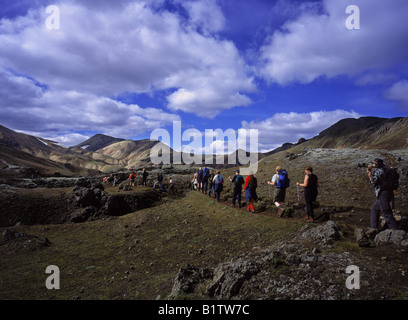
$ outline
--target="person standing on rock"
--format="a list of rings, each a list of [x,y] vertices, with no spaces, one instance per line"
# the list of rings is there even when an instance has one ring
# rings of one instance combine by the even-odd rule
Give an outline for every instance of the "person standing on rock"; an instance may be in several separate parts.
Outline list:
[[[314,222],[314,213],[313,204],[316,200],[318,193],[318,188],[319,184],[318,177],[314,174],[313,173],[313,168],[309,166],[304,169],[305,171],[305,178],[303,184],[298,182],[295,184],[298,186],[304,187],[304,194],[306,205],[307,212],[306,221],[310,222]]]
[[[275,186],[273,202],[278,209],[278,216],[282,216],[282,215],[284,211],[284,205],[286,194],[286,188],[289,187],[289,180],[287,172],[280,167],[282,166],[277,166],[276,168],[276,172],[271,181],[268,181],[268,184],[271,185]]]
[[[373,184],[377,200],[373,204],[371,210],[370,227],[378,230],[379,218],[381,213],[383,214],[386,221],[388,225],[389,229],[397,229],[396,221],[393,215],[390,203],[393,197],[393,186],[388,184],[387,181],[389,181],[390,176],[390,171],[386,168],[382,159],[376,158],[368,167],[367,172],[369,180]]]

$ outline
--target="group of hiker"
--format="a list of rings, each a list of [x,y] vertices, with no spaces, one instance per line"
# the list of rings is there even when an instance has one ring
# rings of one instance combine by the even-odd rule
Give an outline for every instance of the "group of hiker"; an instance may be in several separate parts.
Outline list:
[[[258,196],[256,190],[258,186],[258,182],[253,172],[250,171],[245,180],[238,169],[233,177],[229,176],[228,179],[234,185],[233,190],[231,207],[235,207],[237,203],[239,208],[241,208],[242,191],[245,195],[246,209],[250,212],[255,212],[254,201],[258,201]],[[220,200],[220,195],[223,189],[224,179],[220,171],[215,172],[214,170],[210,171],[207,167],[198,169],[191,182],[192,189],[208,194],[211,198],[211,192],[219,202]],[[275,186],[273,202],[278,209],[278,216],[281,216],[285,209],[284,205],[286,194],[286,190],[290,184],[290,180],[287,171],[277,165],[276,172],[267,184]],[[318,193],[317,188],[319,186],[317,177],[313,172],[313,167],[305,167],[305,179],[303,183],[297,182],[297,186],[302,186],[305,190],[305,197],[307,212],[306,221],[313,222],[314,213],[313,208],[313,203],[316,199]]]
[[[397,229],[397,224],[392,212],[391,203],[393,202],[395,191],[399,185],[399,174],[391,167],[386,167],[382,159],[376,158],[368,167],[367,172],[369,180],[373,184],[377,200],[373,204],[371,209],[370,228],[378,231],[378,227],[380,214],[383,214],[386,221],[390,229]],[[233,190],[231,206],[235,207],[237,202],[239,209],[241,205],[242,191],[245,195],[246,209],[251,212],[255,212],[254,203],[258,198],[256,191],[258,186],[257,179],[251,171],[245,180],[238,169],[233,177],[228,177],[229,181],[234,185]],[[224,179],[220,171],[211,171],[206,167],[198,170],[195,174],[191,183],[192,189],[206,193],[211,197],[211,192],[219,202],[220,200],[220,195],[223,189]],[[303,182],[296,182],[299,203],[299,187],[304,187],[304,198],[306,205],[306,212],[305,221],[314,223],[314,204],[318,195],[319,180],[316,174],[314,174],[311,166],[304,167],[304,178]],[[290,180],[287,171],[280,166],[277,166],[271,180],[267,182],[269,188],[275,186],[272,202],[277,208],[277,214],[280,218],[285,210],[286,189],[290,186]]]
[[[154,181],[153,188],[155,190],[157,186],[161,191],[164,191],[164,187],[163,185],[164,179],[163,175],[159,172],[158,172]],[[169,194],[173,194],[175,192],[173,178],[169,176],[167,186],[167,191]],[[141,185],[143,186],[147,186],[147,178],[149,174],[146,170],[146,168],[142,168],[142,181]],[[134,185],[136,178],[134,171],[131,171],[129,178],[130,184],[131,186],[135,186]]]
[[[397,229],[397,224],[392,212],[391,202],[393,202],[395,191],[399,185],[399,176],[396,170],[391,167],[386,167],[382,159],[376,158],[367,169],[368,178],[374,187],[376,199],[371,208],[370,227],[373,230],[378,230],[380,214],[383,214],[386,221],[390,229]],[[256,190],[258,186],[258,182],[253,172],[249,173],[245,180],[238,169],[233,177],[229,176],[228,179],[233,185],[233,190],[231,206],[242,208],[242,193],[244,192],[246,205],[246,209],[250,212],[255,212],[254,201],[258,201],[258,196]],[[197,169],[190,184],[190,188],[209,195],[209,197],[214,196],[219,203],[224,186],[224,178],[219,170],[211,170],[207,167]],[[304,168],[304,178],[303,182],[296,182],[298,199],[300,202],[299,187],[304,187],[304,198],[306,205],[306,213],[305,220],[308,222],[314,222],[314,204],[318,195],[319,180],[312,167],[308,166]],[[285,210],[286,189],[290,186],[290,179],[287,171],[280,166],[277,166],[271,180],[267,182],[270,194],[271,185],[275,187],[273,195],[272,202],[277,207],[277,214],[280,218]],[[152,188],[159,187],[161,191],[164,191],[163,182],[164,179],[162,174],[158,172]],[[169,177],[167,185],[169,193],[175,193],[173,178]],[[142,185],[147,187],[147,180],[148,174],[145,168],[142,172]],[[131,171],[129,178],[130,186],[134,186],[136,178],[134,171]],[[116,176],[104,177],[104,182],[110,182],[117,183]]]

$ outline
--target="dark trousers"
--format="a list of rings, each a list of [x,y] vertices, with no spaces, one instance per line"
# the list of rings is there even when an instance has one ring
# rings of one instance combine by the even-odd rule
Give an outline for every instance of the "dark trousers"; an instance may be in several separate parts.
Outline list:
[[[211,192],[214,196],[215,194],[214,185],[215,187],[214,183],[210,182],[209,188],[208,190],[208,194],[211,198]]]
[[[220,201],[220,195],[222,190],[220,189],[216,190],[215,189],[215,194],[217,202],[218,201]]]
[[[392,201],[393,195],[392,191],[381,191],[378,198],[372,206],[371,211],[370,224],[372,228],[378,228],[379,218],[381,213],[383,214],[386,221],[390,229],[397,229],[396,221],[392,213],[392,208],[391,210],[390,202]]]
[[[309,189],[305,189],[304,192],[305,200],[306,204],[307,214],[308,216],[314,218],[313,202],[316,201],[317,195],[313,190]]]
[[[206,193],[208,188],[208,179],[205,179],[204,177],[202,185],[202,189],[203,193]]]
[[[237,199],[239,206],[241,205],[241,198],[242,188],[238,188],[234,187],[232,199],[232,203],[234,206]]]

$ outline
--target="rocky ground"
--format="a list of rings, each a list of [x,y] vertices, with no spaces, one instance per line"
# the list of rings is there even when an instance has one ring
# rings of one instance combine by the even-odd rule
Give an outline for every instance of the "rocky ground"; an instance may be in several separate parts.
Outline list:
[[[230,207],[232,186],[226,182],[221,203],[197,191],[188,191],[194,168],[161,168],[167,178],[172,175],[177,183],[177,196],[151,189],[152,179],[147,187],[138,186],[126,191],[128,173],[121,173],[122,182],[115,187],[101,184],[101,177],[85,179],[51,178],[32,180],[17,180],[0,186],[1,206],[0,210],[2,239],[0,249],[3,260],[0,270],[0,289],[2,299],[28,298],[33,299],[297,299],[406,299],[408,291],[407,183],[408,173],[407,167],[408,151],[393,152],[346,149],[316,149],[293,153],[282,152],[260,160],[257,174],[259,199],[255,204],[256,212],[252,215],[243,208]],[[401,186],[397,194],[394,214],[401,230],[390,232],[383,220],[378,234],[368,234],[370,207],[375,200],[374,193],[365,173],[367,165],[374,157],[381,157],[398,168],[401,174]],[[303,179],[303,168],[307,165],[313,166],[320,182],[319,196],[316,206],[316,224],[306,224],[302,189],[298,198],[295,182]],[[266,181],[271,179],[277,164],[289,170],[292,186],[288,189],[285,214],[279,218],[272,203]],[[65,273],[66,288],[56,293],[43,289],[43,263],[59,264]],[[349,275],[345,270],[350,266],[357,266],[360,277],[360,289],[350,289],[345,285]],[[234,168],[222,170],[225,179],[234,174]]]

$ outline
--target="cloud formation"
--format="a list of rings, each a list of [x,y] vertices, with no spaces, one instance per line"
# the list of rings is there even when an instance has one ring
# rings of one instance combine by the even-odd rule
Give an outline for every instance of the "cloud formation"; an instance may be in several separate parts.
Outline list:
[[[294,112],[286,113],[277,113],[269,118],[259,122],[253,121],[248,122],[244,121],[242,123],[242,129],[254,129],[258,130],[259,147],[259,151],[262,152],[270,151],[278,147],[287,142],[294,143],[298,142],[300,138],[311,139],[325,129],[344,118],[360,118],[362,115],[356,112],[343,110],[339,109],[340,110],[328,111],[321,111],[306,113],[298,113]]]
[[[405,79],[400,81],[393,84],[385,93],[386,98],[397,101],[401,107],[405,110],[408,110],[408,80]]]
[[[182,3],[191,15],[187,24],[178,14],[164,10],[159,11],[153,9],[154,2],[125,2],[115,6],[104,3],[92,6],[92,2],[57,2],[60,14],[60,30],[49,30],[45,23],[50,16],[43,7],[30,10],[27,15],[12,20],[2,19],[0,23],[0,64],[16,71],[24,73],[47,85],[50,91],[73,91],[91,95],[110,97],[126,92],[153,94],[160,91],[167,92],[168,108],[173,111],[179,110],[205,117],[213,117],[223,110],[238,106],[247,106],[252,102],[246,94],[255,90],[252,78],[248,76],[244,61],[231,41],[218,39],[210,35],[212,31],[216,31],[223,26],[223,17],[214,1]],[[215,19],[209,12],[216,12]]]
[[[102,96],[71,90],[50,90],[41,87],[33,80],[21,75],[17,75],[0,68],[0,94],[2,98],[0,112],[2,123],[11,127],[33,133],[43,132],[42,137],[52,139],[64,143],[64,145],[80,138],[74,131],[85,132],[99,132],[117,137],[127,137],[136,136],[160,127],[168,125],[174,121],[179,120],[179,116],[154,108],[142,108],[135,104],[127,104]]]
[[[297,19],[288,21],[281,30],[275,31],[269,39],[261,49],[261,57],[262,61],[260,74],[269,81],[285,85],[292,83],[310,83],[320,77],[332,78],[341,75],[355,76],[366,70],[380,70],[406,61],[408,54],[408,44],[406,40],[408,36],[408,25],[406,21],[406,12],[408,12],[408,2],[404,0],[392,0],[388,1],[376,0],[356,0],[352,2],[344,0],[322,0],[324,12],[319,8],[308,7]],[[346,28],[345,21],[350,15],[345,12],[348,5],[358,5],[360,12],[360,29],[350,30]]]

